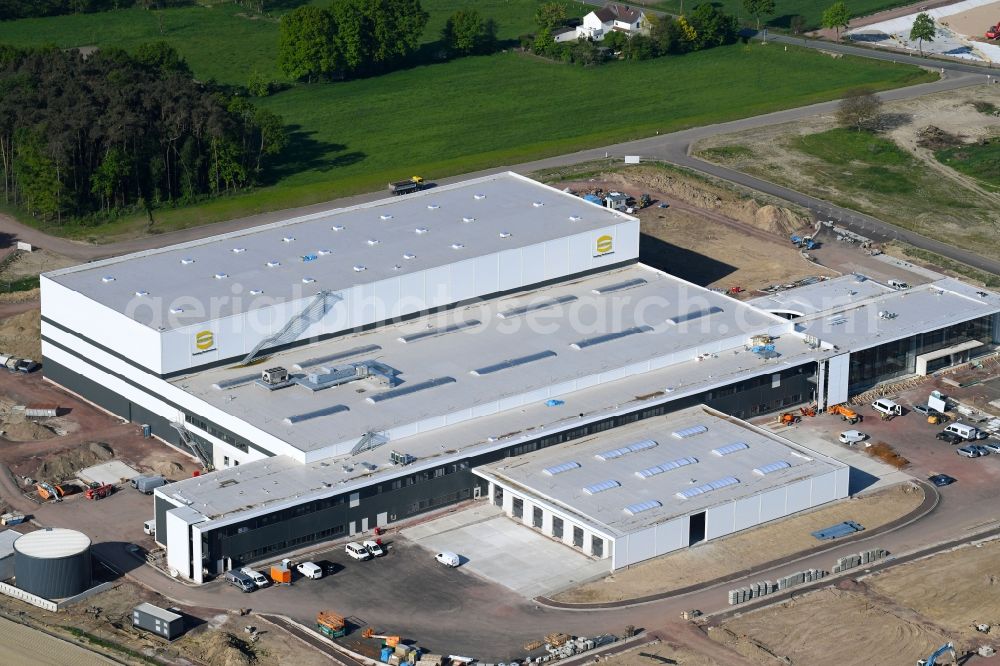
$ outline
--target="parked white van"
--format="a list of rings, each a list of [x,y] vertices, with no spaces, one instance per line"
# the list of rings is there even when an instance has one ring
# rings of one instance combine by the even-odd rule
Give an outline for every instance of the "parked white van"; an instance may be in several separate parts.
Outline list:
[[[879,398],[871,403],[871,407],[876,411],[882,414],[890,416],[897,416],[902,414],[902,406],[892,400],[884,398]]]
[[[155,536],[155,520],[149,520],[144,522],[143,526],[143,530],[145,534]]]
[[[268,578],[261,573],[249,567],[243,567],[240,571],[244,574],[252,579],[257,588],[261,588],[266,587],[270,582]]]
[[[945,428],[944,432],[952,433],[966,440],[973,441],[981,438],[980,433],[977,428],[963,423],[952,423]]]
[[[321,579],[323,574],[323,569],[313,562],[302,562],[296,568],[299,573],[308,578],[315,579]]]
[[[347,555],[357,560],[366,560],[371,558],[371,553],[362,545],[356,542],[350,542],[345,545],[345,551]]]

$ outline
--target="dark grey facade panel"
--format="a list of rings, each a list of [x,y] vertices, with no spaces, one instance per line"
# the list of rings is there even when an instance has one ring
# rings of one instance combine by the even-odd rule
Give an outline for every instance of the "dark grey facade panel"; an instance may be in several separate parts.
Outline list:
[[[159,617],[154,614],[147,612],[140,607],[136,607],[132,614],[132,625],[151,632],[168,640],[173,640],[184,633],[185,623],[183,616],[165,618],[176,614],[168,613],[160,613],[165,617]]]
[[[90,549],[87,549],[70,556],[58,558],[42,558],[30,556],[15,550],[14,560],[16,585],[20,589],[50,600],[74,596],[90,588],[92,577],[92,565]]]
[[[154,509],[155,531],[155,541],[165,546],[167,545],[167,536],[166,513],[170,510],[177,507],[166,500],[159,497],[154,494]]]

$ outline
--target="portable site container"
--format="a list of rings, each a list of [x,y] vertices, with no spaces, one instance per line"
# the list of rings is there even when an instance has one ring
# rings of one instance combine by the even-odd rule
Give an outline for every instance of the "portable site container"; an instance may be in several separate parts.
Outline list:
[[[291,570],[287,564],[276,564],[271,566],[270,573],[271,580],[276,584],[287,583],[291,583]]]
[[[183,634],[185,629],[183,616],[147,603],[143,603],[133,608],[132,620],[133,626],[152,632],[168,640],[173,640]]]

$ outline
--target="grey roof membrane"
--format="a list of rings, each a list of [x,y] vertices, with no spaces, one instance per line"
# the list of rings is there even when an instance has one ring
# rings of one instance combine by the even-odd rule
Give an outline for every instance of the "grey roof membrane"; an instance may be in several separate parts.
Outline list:
[[[173,384],[307,452],[359,438],[363,432],[387,430],[600,373],[614,373],[631,365],[677,353],[664,364],[693,360],[706,347],[735,336],[741,349],[749,334],[776,326],[791,326],[779,319],[734,300],[641,265],[635,266],[496,300],[477,303],[441,314],[327,341],[277,354],[268,361],[267,367],[284,366],[297,377],[328,370],[335,377],[351,376],[340,367],[373,359],[397,372],[395,388],[360,379],[317,391],[298,385],[269,392],[250,380],[246,368],[216,368],[173,380]],[[593,293],[598,287],[631,279],[644,281],[631,288],[602,295]],[[338,356],[338,351],[378,349],[349,358],[342,357],[324,366],[311,359]],[[670,316],[694,311],[713,311],[702,318],[675,324],[669,321]],[[533,309],[520,316],[500,318],[499,314],[536,303],[551,303],[551,307]],[[415,340],[411,336],[428,331],[444,331],[464,321],[478,324]],[[339,405],[345,407],[314,418],[295,418]],[[728,364],[741,365],[729,350]],[[805,348],[801,341],[794,340],[795,351]]]
[[[616,537],[684,515],[826,473],[845,466],[746,423],[701,405],[621,427],[587,438],[478,467],[476,473],[515,485],[522,491],[579,516]],[[706,426],[705,432],[682,438],[672,433],[698,425]],[[553,474],[545,470],[560,469],[572,462],[580,466]],[[687,499],[680,499],[678,492],[692,495]]]
[[[538,243],[633,219],[511,172],[506,172],[356,206],[327,211],[254,228],[50,272],[46,276],[118,312],[129,313],[143,324],[158,321],[166,328],[185,326],[288,300],[302,298],[321,289],[338,290],[499,251]],[[170,309],[182,304],[183,313],[169,313]]]

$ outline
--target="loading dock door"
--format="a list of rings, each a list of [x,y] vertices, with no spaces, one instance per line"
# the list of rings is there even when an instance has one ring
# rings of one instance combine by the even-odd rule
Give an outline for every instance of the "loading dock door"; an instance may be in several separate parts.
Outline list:
[[[689,547],[705,540],[706,528],[706,512],[702,512],[691,515],[689,519]]]

